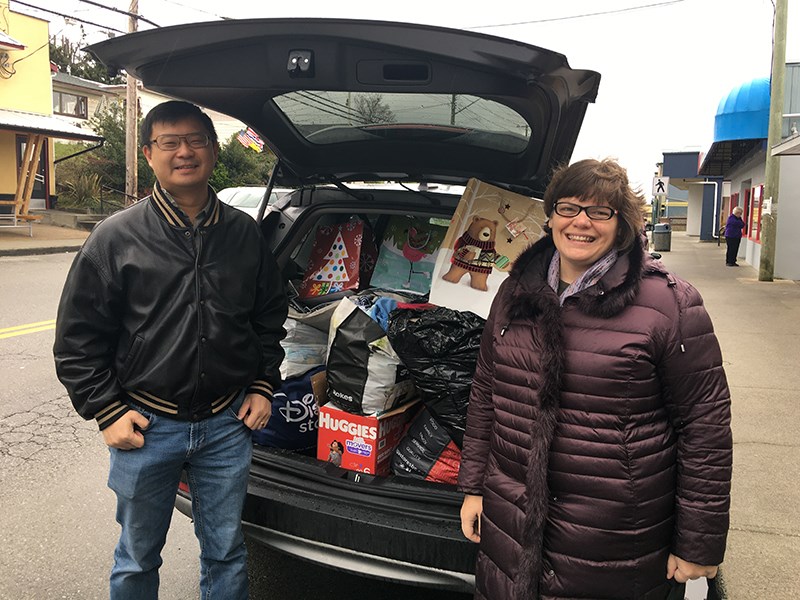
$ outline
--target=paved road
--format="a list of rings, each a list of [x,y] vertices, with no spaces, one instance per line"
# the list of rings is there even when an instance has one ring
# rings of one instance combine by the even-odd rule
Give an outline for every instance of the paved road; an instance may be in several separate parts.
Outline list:
[[[73,255],[0,257],[0,467],[0,600],[98,599],[108,597],[106,579],[117,534],[113,495],[106,486],[107,452],[94,424],[85,422],[74,413],[66,393],[55,377],[52,358],[53,324],[59,293]],[[196,545],[189,521],[177,513],[165,557],[163,599],[183,600],[198,596]],[[32,328],[14,329],[9,328],[39,323]]]
[[[83,422],[74,412],[66,394],[54,374],[52,354],[54,320],[59,296],[73,254],[0,258],[0,463],[0,600],[100,600],[108,597],[107,576],[119,529],[114,520],[114,496],[106,486],[107,451],[93,423]],[[339,574],[278,554],[261,551],[253,562],[259,575],[253,583],[252,600],[339,600],[355,597],[370,597],[385,600],[466,600],[464,595],[427,592]],[[199,597],[198,548],[190,521],[176,511],[164,555],[161,600],[184,600]]]

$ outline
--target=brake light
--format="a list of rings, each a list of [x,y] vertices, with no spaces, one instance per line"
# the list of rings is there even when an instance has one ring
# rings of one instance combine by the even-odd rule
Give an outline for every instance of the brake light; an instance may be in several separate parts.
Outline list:
[[[179,491],[180,491],[188,495],[190,494],[190,492],[189,487],[187,482],[181,481],[179,484]]]

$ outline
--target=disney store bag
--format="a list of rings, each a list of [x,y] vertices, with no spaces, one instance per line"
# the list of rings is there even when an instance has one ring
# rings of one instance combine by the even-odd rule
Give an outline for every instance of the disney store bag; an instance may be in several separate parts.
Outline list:
[[[286,379],[273,395],[271,416],[265,428],[252,431],[253,441],[259,445],[294,450],[307,450],[316,448],[317,440],[317,426],[319,410],[313,387],[316,378],[324,376],[325,365],[320,365],[299,376]]]

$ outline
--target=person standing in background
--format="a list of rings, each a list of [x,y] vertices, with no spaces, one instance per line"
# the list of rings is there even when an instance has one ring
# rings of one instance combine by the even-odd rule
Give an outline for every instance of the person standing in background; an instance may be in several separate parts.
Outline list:
[[[742,207],[737,206],[732,210],[732,214],[728,217],[724,231],[726,243],[726,266],[739,266],[736,261],[743,231],[745,224],[742,218],[743,211]]]

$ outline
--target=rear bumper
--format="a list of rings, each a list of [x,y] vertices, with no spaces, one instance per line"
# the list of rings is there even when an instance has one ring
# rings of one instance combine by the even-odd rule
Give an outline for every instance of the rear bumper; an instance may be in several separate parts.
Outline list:
[[[179,511],[186,516],[191,519],[193,519],[191,502],[190,498],[184,495],[183,492],[179,492],[176,497],[175,506]]]
[[[474,566],[478,547],[464,538],[460,528],[461,495],[438,486],[406,484],[382,478],[353,478],[353,474],[314,461],[305,472],[301,463],[293,465],[299,470],[289,473],[261,464],[253,464],[243,516],[244,532],[256,542],[313,562],[356,574],[377,577],[401,583],[471,593],[474,586]]]
[[[478,546],[465,539],[461,532],[459,511],[462,496],[447,486],[376,477],[354,477],[354,473],[333,467],[312,459],[292,458],[286,463],[281,456],[263,456],[254,460],[243,515],[243,531],[250,541],[323,566],[365,576],[428,588],[468,593],[474,592],[474,567]],[[191,517],[191,501],[180,491],[175,506],[184,514]]]
[[[244,534],[257,543],[319,565],[363,576],[399,582],[408,585],[466,593],[472,593],[474,589],[474,575],[428,567],[386,558],[301,538],[248,523],[243,523]]]

